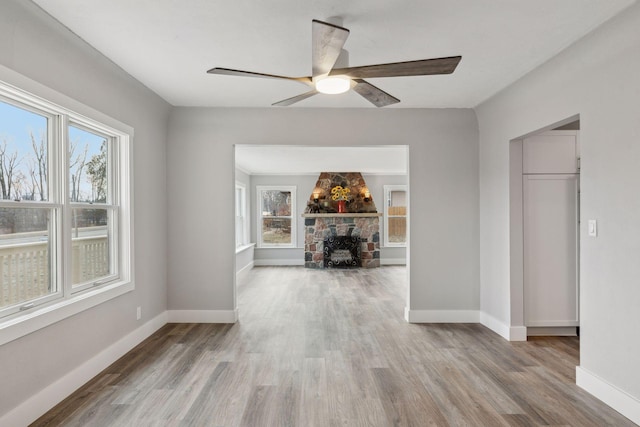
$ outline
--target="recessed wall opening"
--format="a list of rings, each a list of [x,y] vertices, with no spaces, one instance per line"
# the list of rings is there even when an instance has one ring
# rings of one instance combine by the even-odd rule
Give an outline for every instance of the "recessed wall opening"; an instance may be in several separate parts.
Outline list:
[[[575,116],[510,141],[510,243],[511,299],[511,329],[518,339],[539,335],[574,336],[579,334],[579,230],[580,182],[580,125],[579,116]]]
[[[408,294],[409,214],[408,173],[409,147],[404,145],[339,147],[255,145],[239,144],[234,147],[235,162],[236,256],[234,293],[242,282],[243,275],[252,268],[264,266],[287,266],[318,269],[349,268],[350,272],[358,274],[357,270],[395,265],[405,266],[405,279]],[[358,238],[356,247],[329,247],[329,257],[325,258],[326,238],[337,236]],[[405,191],[402,201],[406,206],[396,206],[401,199],[387,200],[393,192],[388,192],[388,188]],[[330,198],[339,186],[347,206],[338,207],[340,200]],[[340,183],[325,183],[320,179],[326,175],[344,178]],[[384,232],[389,223],[393,229],[387,244]]]

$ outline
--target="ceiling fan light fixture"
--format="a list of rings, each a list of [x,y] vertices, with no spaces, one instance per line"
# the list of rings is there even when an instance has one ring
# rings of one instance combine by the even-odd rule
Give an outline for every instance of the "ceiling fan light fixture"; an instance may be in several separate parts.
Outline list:
[[[315,81],[315,87],[318,92],[325,94],[340,94],[346,92],[350,89],[351,85],[351,79],[346,76],[332,76],[330,77],[326,77],[320,78]]]

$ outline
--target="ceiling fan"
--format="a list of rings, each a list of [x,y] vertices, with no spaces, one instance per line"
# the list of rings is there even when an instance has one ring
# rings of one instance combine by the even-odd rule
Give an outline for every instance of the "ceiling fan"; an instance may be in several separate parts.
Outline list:
[[[377,107],[382,107],[400,102],[400,100],[364,80],[368,78],[447,74],[454,72],[462,56],[429,59],[354,67],[347,67],[348,53],[342,49],[349,34],[349,30],[340,26],[317,20],[312,20],[312,76],[302,77],[291,77],[218,67],[210,69],[207,73],[213,74],[280,79],[296,81],[310,86],[312,90],[290,98],[271,104],[275,106],[288,106],[320,93],[331,94],[343,93],[352,89]]]

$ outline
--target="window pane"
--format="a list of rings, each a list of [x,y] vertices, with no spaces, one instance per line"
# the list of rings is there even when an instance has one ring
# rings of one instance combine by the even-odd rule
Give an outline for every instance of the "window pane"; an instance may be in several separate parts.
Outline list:
[[[291,191],[265,190],[262,193],[262,216],[291,216]]]
[[[399,189],[397,190],[388,189],[387,197],[388,203],[386,215],[387,226],[386,235],[386,243],[392,245],[405,245],[407,240],[406,235],[407,219],[406,221],[407,207],[407,191]]]
[[[262,218],[262,243],[267,244],[292,244],[291,233],[291,218]]]
[[[72,275],[73,285],[94,281],[102,277],[112,274],[109,257],[110,239],[108,209],[91,209],[77,208],[72,211]]]
[[[77,202],[107,203],[108,186],[108,152],[107,141],[106,137],[69,125],[69,155],[70,201]]]
[[[56,292],[52,284],[50,267],[51,263],[50,236],[49,226],[51,213],[51,209],[0,208],[0,308],[22,303]]]
[[[0,198],[15,200],[33,200],[40,201],[47,200],[48,194],[48,186],[47,131],[48,121],[46,117],[0,101]]]
[[[389,243],[406,243],[406,217],[389,217],[388,220],[388,226],[389,228],[388,233]]]
[[[406,191],[390,191],[389,195],[390,199],[389,215],[406,215]]]

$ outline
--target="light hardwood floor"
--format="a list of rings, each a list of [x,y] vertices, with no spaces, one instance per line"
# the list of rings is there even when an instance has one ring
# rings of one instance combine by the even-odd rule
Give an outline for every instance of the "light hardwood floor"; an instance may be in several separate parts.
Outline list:
[[[294,267],[262,267],[253,269],[238,291],[240,321],[234,325],[204,324],[168,324],[38,420],[32,425],[97,426],[449,426],[605,426],[630,426],[635,425],[575,385],[575,366],[579,364],[577,338],[540,338],[524,343],[511,343],[478,324],[407,324],[402,317],[406,296],[404,267],[384,267],[379,269],[318,271]]]

